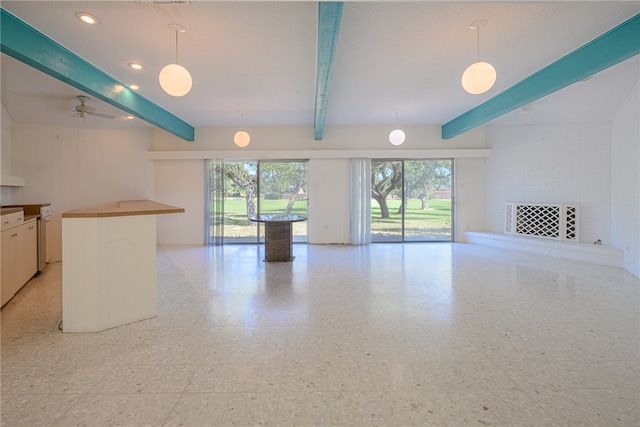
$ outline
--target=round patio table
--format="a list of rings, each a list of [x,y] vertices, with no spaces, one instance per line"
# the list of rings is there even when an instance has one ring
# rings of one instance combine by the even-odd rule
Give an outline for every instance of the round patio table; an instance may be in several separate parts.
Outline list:
[[[294,260],[292,244],[292,223],[308,220],[306,216],[296,215],[270,214],[249,217],[251,221],[265,223],[265,262],[290,262]]]

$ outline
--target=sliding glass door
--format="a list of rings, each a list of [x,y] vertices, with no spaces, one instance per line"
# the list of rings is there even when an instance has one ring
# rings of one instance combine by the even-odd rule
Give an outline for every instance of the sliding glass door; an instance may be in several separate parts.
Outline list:
[[[371,222],[371,238],[372,242],[403,242],[403,217],[400,209],[403,196],[403,162],[400,160],[372,160],[371,165],[372,171],[371,175],[372,183]]]
[[[372,242],[448,241],[453,241],[452,217],[453,211],[451,187],[453,167],[453,160],[383,160],[372,160],[372,189],[371,230]]]
[[[307,161],[259,161],[259,201],[258,205],[260,214],[298,215],[307,216]],[[307,242],[307,221],[292,223],[293,242]],[[260,241],[264,242],[264,226],[259,226]]]
[[[263,214],[290,214],[307,215],[307,194],[306,189],[307,161],[247,161],[227,162],[210,160],[208,166],[209,180],[207,240],[209,244],[219,245],[225,243],[255,243],[264,241],[264,225],[249,220],[252,216]],[[293,242],[307,242],[307,222],[296,222],[293,228]]]

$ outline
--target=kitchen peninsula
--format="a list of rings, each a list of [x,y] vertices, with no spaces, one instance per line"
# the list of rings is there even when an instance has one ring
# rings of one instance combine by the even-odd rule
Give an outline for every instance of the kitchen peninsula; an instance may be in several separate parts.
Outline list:
[[[73,210],[62,214],[63,278],[63,321],[62,328],[64,332],[96,332],[138,321],[156,317],[156,214],[182,213],[185,209],[148,200],[119,201],[111,206],[92,209]]]

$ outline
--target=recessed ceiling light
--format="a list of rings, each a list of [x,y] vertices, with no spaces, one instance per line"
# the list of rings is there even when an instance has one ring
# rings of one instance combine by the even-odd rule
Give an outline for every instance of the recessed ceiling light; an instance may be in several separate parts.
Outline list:
[[[142,70],[143,68],[144,67],[140,64],[135,62],[132,62],[128,64],[130,68],[131,68],[135,70]]]
[[[91,25],[100,23],[99,19],[93,15],[85,12],[76,12],[75,15],[77,18],[83,22]]]
[[[138,90],[139,88],[140,87],[136,84],[131,84],[127,86],[132,90]]]
[[[135,119],[135,116],[131,115],[125,115],[124,117],[129,120],[131,120]]]

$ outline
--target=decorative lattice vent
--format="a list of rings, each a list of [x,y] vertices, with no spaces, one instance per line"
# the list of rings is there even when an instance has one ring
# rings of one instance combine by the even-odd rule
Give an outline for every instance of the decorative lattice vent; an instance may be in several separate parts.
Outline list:
[[[507,203],[505,213],[505,233],[510,234],[532,236],[557,240],[579,241],[579,207],[575,205],[551,204],[519,203]]]
[[[514,210],[515,205],[511,203],[507,203],[506,205],[505,228],[505,233],[512,234],[514,233],[514,221],[515,217]]]

